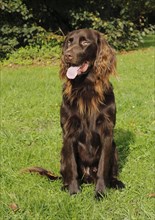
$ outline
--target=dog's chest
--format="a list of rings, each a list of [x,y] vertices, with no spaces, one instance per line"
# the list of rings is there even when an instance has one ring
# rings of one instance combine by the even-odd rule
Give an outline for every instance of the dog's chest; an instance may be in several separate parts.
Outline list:
[[[94,113],[99,111],[99,107],[101,102],[102,104],[104,97],[104,91],[103,87],[102,82],[99,81],[97,84],[96,81],[93,82],[88,79],[85,79],[85,80],[81,82],[77,80],[77,81],[70,83],[72,82],[67,82],[67,84],[65,84],[64,91],[64,93],[68,100],[70,107],[70,108],[75,109],[79,112],[80,115],[86,114],[89,115],[93,115]]]
[[[77,109],[79,113],[79,114],[83,115],[86,114],[91,116],[89,117],[93,117],[93,113],[94,114],[98,111],[99,107],[99,103],[97,98],[94,94],[94,96],[91,96],[91,93],[86,95],[80,96],[78,97],[76,103]]]
[[[96,124],[96,118],[97,114],[95,114],[91,116],[84,116],[81,118],[81,122],[76,141],[79,157],[83,162],[90,164],[94,163],[98,160],[100,155],[100,151],[102,147],[102,141],[101,134]]]

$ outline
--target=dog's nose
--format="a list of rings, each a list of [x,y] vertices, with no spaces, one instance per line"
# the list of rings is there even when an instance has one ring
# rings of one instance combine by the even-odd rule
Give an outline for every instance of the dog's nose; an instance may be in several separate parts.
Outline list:
[[[66,52],[68,53],[65,53],[65,59],[69,61],[71,61],[73,57],[72,56],[70,52]]]

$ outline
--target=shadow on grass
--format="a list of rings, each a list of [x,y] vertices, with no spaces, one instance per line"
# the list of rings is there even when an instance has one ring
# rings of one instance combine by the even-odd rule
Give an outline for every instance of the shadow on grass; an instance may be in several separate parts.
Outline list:
[[[135,141],[135,134],[128,130],[120,129],[116,129],[115,132],[115,140],[118,152],[119,162],[119,170],[121,171],[125,164],[127,160],[127,158],[130,152],[130,144],[133,144]]]

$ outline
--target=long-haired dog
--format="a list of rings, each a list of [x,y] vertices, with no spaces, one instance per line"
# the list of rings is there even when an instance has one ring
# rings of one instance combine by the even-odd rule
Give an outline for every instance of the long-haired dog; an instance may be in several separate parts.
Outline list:
[[[109,80],[109,76],[116,73],[116,58],[113,50],[99,32],[87,29],[78,29],[68,34],[64,42],[61,61],[60,77],[65,81],[63,87],[63,96],[60,114],[62,131],[63,131],[63,145],[61,153],[61,172],[63,183],[63,188],[68,189],[70,194],[75,194],[79,192],[81,183],[95,183],[95,194],[97,198],[104,195],[106,187],[123,188],[124,184],[119,180],[117,179],[118,171],[118,157],[116,147],[114,140],[114,129],[116,118],[116,112],[115,99],[112,86]],[[47,175],[49,173],[44,170],[41,170],[43,175]]]
[[[63,88],[63,98],[61,108],[61,125],[63,132],[63,145],[61,155],[61,173],[63,180],[64,187],[69,190],[70,194],[74,194],[79,192],[81,182],[91,182],[95,183],[96,196],[104,194],[106,186],[118,188],[124,187],[123,183],[117,179],[118,171],[118,167],[117,163],[118,159],[116,147],[114,140],[114,129],[116,117],[116,112],[115,99],[112,86],[109,80],[109,76],[116,73],[116,61],[115,54],[113,50],[99,32],[93,30],[83,29],[76,30],[68,34],[64,42],[60,75],[65,81]]]

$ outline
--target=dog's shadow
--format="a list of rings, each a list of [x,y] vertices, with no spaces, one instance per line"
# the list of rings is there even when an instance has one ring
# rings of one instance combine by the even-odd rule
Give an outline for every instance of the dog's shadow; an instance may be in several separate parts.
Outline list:
[[[135,141],[135,136],[133,132],[132,134],[132,132],[128,130],[124,130],[120,128],[119,128],[115,130],[115,142],[117,147],[119,160],[119,170],[121,171],[125,164],[127,160],[128,156],[130,152],[130,145],[134,143]]]

